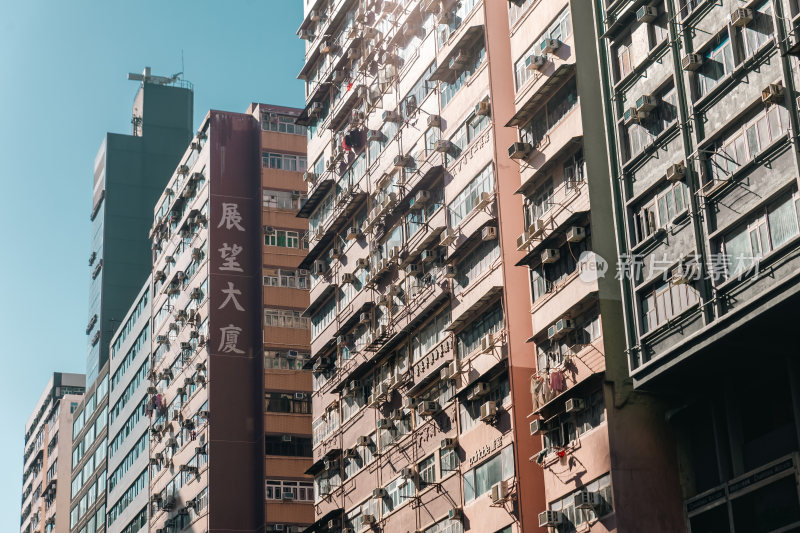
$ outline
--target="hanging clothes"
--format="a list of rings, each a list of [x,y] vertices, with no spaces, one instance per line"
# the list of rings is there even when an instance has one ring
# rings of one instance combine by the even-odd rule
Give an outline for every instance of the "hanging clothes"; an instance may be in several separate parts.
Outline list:
[[[550,388],[553,392],[557,394],[563,391],[565,387],[563,372],[559,370],[555,370],[550,373]]]

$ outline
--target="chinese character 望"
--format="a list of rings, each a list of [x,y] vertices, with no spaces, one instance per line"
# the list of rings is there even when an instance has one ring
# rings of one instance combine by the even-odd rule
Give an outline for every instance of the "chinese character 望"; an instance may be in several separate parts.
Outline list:
[[[243,270],[238,260],[238,255],[242,252],[243,248],[239,245],[235,244],[229,246],[228,243],[223,243],[222,247],[217,251],[219,251],[224,262],[219,268],[220,271],[243,272]]]

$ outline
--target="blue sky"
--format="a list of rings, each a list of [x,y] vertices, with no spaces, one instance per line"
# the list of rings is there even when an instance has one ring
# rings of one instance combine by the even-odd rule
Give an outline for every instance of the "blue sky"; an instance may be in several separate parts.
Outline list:
[[[88,294],[89,219],[93,161],[104,131],[129,133],[131,106],[138,84],[126,80],[126,74],[151,66],[155,75],[171,75],[180,71],[183,50],[185,77],[195,86],[195,127],[209,108],[243,112],[252,100],[295,107],[303,104],[303,85],[295,78],[302,64],[303,45],[295,34],[303,16],[301,0],[152,1],[128,2],[17,0],[0,0],[0,254],[0,393],[5,410],[0,440],[0,531],[19,531],[24,424],[52,371],[84,372]],[[61,490],[70,489],[62,479]]]

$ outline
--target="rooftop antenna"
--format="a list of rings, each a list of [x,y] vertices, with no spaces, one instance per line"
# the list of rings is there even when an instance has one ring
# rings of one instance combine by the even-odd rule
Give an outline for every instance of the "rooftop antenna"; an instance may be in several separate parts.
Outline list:
[[[151,75],[151,67],[146,67],[141,74],[132,73],[128,73],[127,80],[140,81],[143,83],[148,83],[162,85],[168,85],[177,81],[184,72],[177,73],[170,77],[159,76]]]

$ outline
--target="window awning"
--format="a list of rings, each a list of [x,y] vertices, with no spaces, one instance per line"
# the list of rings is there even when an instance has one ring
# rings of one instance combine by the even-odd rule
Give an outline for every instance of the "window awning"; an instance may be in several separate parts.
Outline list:
[[[515,194],[527,194],[532,187],[538,180],[541,177],[553,167],[554,163],[558,162],[565,154],[574,149],[575,145],[583,143],[583,135],[578,135],[572,137],[566,142],[526,179],[522,184],[515,192]]]
[[[520,108],[506,125],[506,127],[517,127],[524,126],[533,117],[535,113],[563,83],[567,77],[571,76],[575,72],[576,68],[575,63],[562,63],[556,69],[539,88],[538,90],[533,93],[521,108]]]
[[[442,61],[430,77],[431,80],[442,81],[450,83],[454,77],[453,70],[450,65],[454,57],[461,51],[468,50],[480,40],[484,37],[484,27],[482,24],[472,26],[466,29],[448,54]]]
[[[310,466],[304,473],[310,475],[315,475],[320,472],[325,468],[325,461],[332,459],[341,455],[342,449],[340,448],[333,448],[327,452],[317,461]]]
[[[496,285],[489,288],[481,298],[474,303],[465,311],[460,315],[458,319],[452,321],[450,325],[445,328],[445,330],[454,332],[459,329],[467,323],[475,318],[475,314],[498,296],[502,294],[503,286],[499,285]]]
[[[338,285],[334,283],[329,283],[315,299],[311,303],[308,308],[304,310],[301,316],[304,317],[310,317],[320,306],[326,302],[328,298],[338,287]]]
[[[297,214],[296,217],[301,218],[309,218],[309,217],[331,189],[334,185],[334,179],[328,178],[320,181]]]

